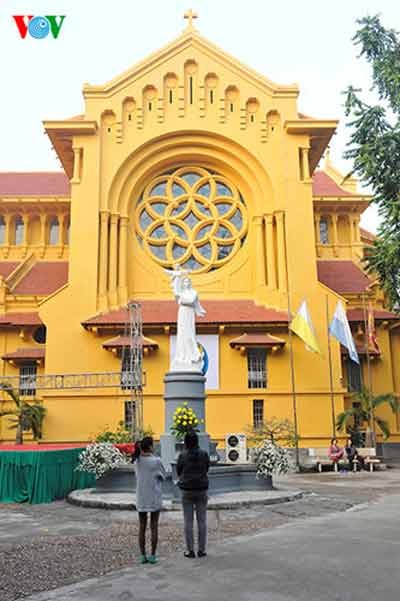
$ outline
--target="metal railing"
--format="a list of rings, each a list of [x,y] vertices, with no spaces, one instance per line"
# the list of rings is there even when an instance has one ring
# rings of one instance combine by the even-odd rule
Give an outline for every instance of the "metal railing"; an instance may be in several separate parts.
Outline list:
[[[84,389],[95,388],[121,388],[125,390],[131,390],[142,389],[145,383],[145,374],[137,376],[137,373],[117,372],[105,372],[70,374],[55,374],[43,375],[37,374],[18,376],[0,376],[0,384],[7,384],[15,390],[23,389],[48,390]]]

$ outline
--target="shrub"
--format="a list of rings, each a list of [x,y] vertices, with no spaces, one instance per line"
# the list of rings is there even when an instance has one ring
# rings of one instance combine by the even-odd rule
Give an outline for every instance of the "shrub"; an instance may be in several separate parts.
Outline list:
[[[256,468],[257,478],[266,478],[273,475],[273,473],[278,474],[285,474],[290,470],[289,455],[285,448],[280,447],[269,440],[265,440],[261,446],[256,449]]]
[[[92,443],[79,455],[79,463],[76,470],[95,474],[97,480],[108,471],[116,468],[121,465],[126,465],[129,463],[124,455],[111,443],[107,442],[101,443]]]

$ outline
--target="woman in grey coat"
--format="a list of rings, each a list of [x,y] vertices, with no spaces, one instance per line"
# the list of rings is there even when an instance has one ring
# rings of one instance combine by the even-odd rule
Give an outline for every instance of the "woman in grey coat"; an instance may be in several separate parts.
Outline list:
[[[153,439],[150,437],[144,437],[142,441],[138,443],[133,458],[135,463],[136,479],[136,506],[139,517],[139,546],[141,555],[140,560],[141,564],[148,563],[157,563],[156,552],[158,541],[158,529],[159,517],[162,506],[162,482],[165,478],[166,474],[161,459],[153,455]],[[146,533],[148,514],[150,512],[151,548],[151,554],[146,556]]]

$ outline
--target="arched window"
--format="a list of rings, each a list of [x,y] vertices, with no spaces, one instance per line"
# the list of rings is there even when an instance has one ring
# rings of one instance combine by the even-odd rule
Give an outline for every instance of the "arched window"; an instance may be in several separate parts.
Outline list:
[[[3,245],[5,242],[5,238],[6,226],[5,221],[3,216],[0,216],[0,245]]]
[[[320,243],[325,245],[329,244],[329,231],[328,222],[327,218],[321,218],[320,223]]]
[[[50,219],[49,230],[49,244],[52,245],[57,245],[59,241],[59,222],[57,217],[53,217]]]
[[[15,245],[21,245],[23,244],[24,236],[24,222],[21,216],[17,216],[15,219],[15,226],[14,230],[15,236]]]

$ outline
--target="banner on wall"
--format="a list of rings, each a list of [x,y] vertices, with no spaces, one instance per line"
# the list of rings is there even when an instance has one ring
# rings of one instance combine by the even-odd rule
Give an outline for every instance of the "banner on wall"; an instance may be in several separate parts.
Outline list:
[[[219,390],[219,339],[218,335],[212,334],[198,334],[196,337],[199,344],[201,353],[203,358],[203,372],[206,377],[206,390]],[[176,335],[172,335],[170,338],[170,360],[174,356],[176,344]]]

